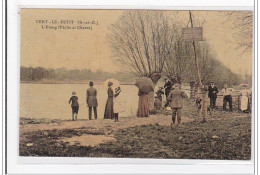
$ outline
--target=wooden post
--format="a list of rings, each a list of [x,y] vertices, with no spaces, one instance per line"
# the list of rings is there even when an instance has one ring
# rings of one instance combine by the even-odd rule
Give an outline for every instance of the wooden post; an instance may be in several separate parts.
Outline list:
[[[202,84],[201,79],[201,75],[199,67],[199,61],[197,57],[196,48],[196,46],[195,41],[192,41],[194,52],[194,57],[196,66],[197,72],[199,83],[201,86]],[[191,11],[189,11],[191,26],[192,29],[193,27],[193,23]]]
[[[199,61],[197,57],[196,48],[196,44],[194,40],[193,39],[192,43],[194,51],[194,58],[197,71],[198,78],[199,84],[200,89],[201,87],[202,102],[201,111],[202,109],[201,113],[203,118],[203,122],[207,122],[207,91],[203,85],[201,79],[201,74],[199,66]],[[189,11],[190,20],[191,24],[191,28],[193,28],[193,23],[191,11]]]

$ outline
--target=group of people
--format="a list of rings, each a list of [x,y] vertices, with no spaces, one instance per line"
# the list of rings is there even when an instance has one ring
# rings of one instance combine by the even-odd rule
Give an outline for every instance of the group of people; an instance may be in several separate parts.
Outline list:
[[[181,88],[181,84],[180,80],[177,76],[173,76],[171,79],[171,80],[167,78],[164,78],[164,80],[165,82],[163,87],[159,87],[158,92],[157,90],[155,98],[159,100],[161,103],[163,99],[164,94],[166,97],[166,103],[164,104],[164,108],[168,107],[170,103],[170,100],[168,100],[168,97],[170,93],[174,88],[175,84],[176,86],[177,84],[178,88]]]
[[[218,96],[218,94],[223,95],[223,111],[227,111],[227,103],[229,107],[229,111],[233,111],[232,106],[232,99],[233,93],[236,91],[232,88],[228,88],[228,84],[224,84],[224,85],[223,89],[219,92],[218,88],[216,87],[214,82],[211,82],[209,86],[207,88],[206,87],[209,100],[209,107],[212,111],[216,109],[216,100]],[[174,89],[174,85],[177,84],[180,88],[180,81],[177,80],[179,79],[173,79],[176,81],[172,81],[167,78],[165,78],[165,83],[163,87],[159,87],[158,91],[156,93],[156,99],[155,104],[160,104],[155,106],[157,106],[161,107],[161,103],[157,103],[157,101],[162,102],[162,100],[165,93],[166,96],[166,102],[164,106],[164,108],[168,107],[171,102],[171,97],[169,97],[170,92]],[[238,101],[239,105],[239,109],[243,112],[251,112],[251,91],[247,89],[247,85],[243,85],[243,89],[239,93]],[[198,93],[197,91],[196,100],[197,106],[202,101],[199,91]]]
[[[122,113],[122,108],[116,99],[117,99],[119,95],[121,92],[121,88],[119,87],[116,88],[114,93],[112,88],[113,84],[112,82],[108,82],[108,87],[107,92],[108,96],[105,108],[104,117],[104,119],[114,119],[116,123],[117,121],[118,123],[118,116],[121,111]],[[92,108],[94,112],[94,118],[97,119],[97,109],[98,105],[97,96],[97,91],[94,87],[94,83],[90,81],[89,86],[91,86],[87,89],[86,96],[86,102],[88,107],[89,115],[89,120],[92,120]],[[71,102],[72,114],[72,120],[77,120],[77,116],[79,109],[78,97],[76,96],[76,92],[72,92],[72,96],[69,101],[69,105]]]
[[[172,81],[169,79],[165,78],[165,83],[163,87],[159,87],[158,91],[156,93],[155,107],[160,107],[158,108],[159,110],[162,106],[162,100],[165,93],[166,98],[166,102],[164,106],[164,108],[168,107],[169,106],[172,110],[172,122],[175,123],[176,117],[177,115],[177,120],[179,124],[181,120],[182,98],[187,98],[187,96],[184,92],[180,90],[180,81]],[[233,111],[232,105],[232,95],[233,97],[235,91],[233,88],[229,88],[227,84],[224,84],[223,88],[220,92],[213,81],[211,82],[209,86],[205,88],[206,90],[209,101],[209,106],[207,105],[210,111],[211,110],[215,110],[216,108],[216,100],[218,96],[218,94],[223,96],[223,111],[227,111],[227,103],[229,107],[229,111]],[[239,92],[238,101],[238,108],[243,112],[251,112],[251,108],[252,94],[251,90],[247,89],[247,85],[243,85],[243,89]],[[202,107],[201,106],[202,99],[199,91],[198,91],[196,96],[196,100],[195,100],[198,107]]]
[[[165,82],[163,87],[159,87],[158,91],[156,93],[155,108],[161,108],[164,94],[165,94],[166,98],[166,103],[164,104],[164,108],[170,107],[172,111],[172,124],[175,124],[177,119],[177,123],[180,124],[181,120],[181,110],[183,106],[182,101],[182,99],[187,98],[188,98],[186,93],[185,92],[181,90],[181,83],[179,78],[176,77],[178,76],[175,76],[171,78],[171,80],[167,78],[163,78]],[[164,88],[164,92],[163,90]]]
[[[241,90],[240,90],[238,98],[238,108],[243,112],[251,112],[251,99],[252,93],[249,89],[248,90],[246,85],[243,85],[243,89]],[[220,92],[220,95],[223,95],[223,111],[227,111],[227,102],[229,105],[229,111],[233,112],[232,104],[233,102],[232,97],[235,91],[233,88],[228,88],[228,87],[227,83],[225,83],[223,88]],[[210,107],[213,111],[216,107],[216,100],[219,92],[217,87],[216,87],[214,82],[211,82],[211,84],[208,88],[208,96],[210,100]]]
[[[179,124],[181,121],[182,98],[188,98],[186,93],[181,90],[181,84],[176,76],[170,80],[167,78],[164,79],[165,83],[163,87],[159,87],[159,89],[156,93],[156,99],[162,103],[163,97],[165,93],[166,97],[166,102],[164,108],[169,106],[172,111],[172,122],[175,123],[176,119]],[[121,93],[121,89],[119,86],[115,88],[115,93],[112,88],[113,84],[112,82],[108,82],[108,87],[107,92],[108,96],[105,108],[104,119],[113,119],[118,122],[119,113],[123,112],[121,104],[117,100],[120,93]],[[234,92],[234,88],[229,88],[225,83],[223,89],[219,92],[218,88],[216,87],[214,82],[211,82],[209,86],[206,88],[210,102],[209,108],[213,111],[216,107],[216,100],[220,92],[223,96],[223,111],[227,111],[227,102],[229,105],[229,110],[232,111],[232,96]],[[92,109],[94,112],[94,118],[97,119],[97,108],[98,104],[97,99],[97,90],[93,87],[94,83],[90,81],[86,94],[86,102],[88,106],[89,116],[89,120],[92,120]],[[139,94],[138,92],[139,100],[137,115],[139,117],[149,117],[149,97],[148,93],[141,92],[139,88]],[[246,112],[246,111],[251,112],[251,93],[244,85],[244,89],[240,91],[239,100],[239,107],[241,111]],[[76,92],[72,92],[72,96],[69,101],[69,105],[71,102],[72,114],[72,120],[77,120],[77,116],[79,108],[78,99]],[[196,98],[196,103],[199,103],[201,100],[198,95]]]

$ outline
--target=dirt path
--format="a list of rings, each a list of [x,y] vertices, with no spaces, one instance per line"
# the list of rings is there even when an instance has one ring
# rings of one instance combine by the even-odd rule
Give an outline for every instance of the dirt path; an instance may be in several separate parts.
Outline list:
[[[32,124],[20,125],[20,133],[36,131],[41,130],[51,130],[55,129],[60,130],[67,129],[88,128],[98,129],[111,128],[111,130],[116,131],[116,130],[131,127],[143,125],[155,124],[164,125],[170,125],[171,121],[171,117],[170,115],[166,116],[160,115],[150,115],[152,116],[146,118],[130,117],[119,118],[119,122],[113,122],[115,121],[109,119],[89,120],[68,121],[64,121],[60,122],[47,124],[48,123],[38,124]],[[190,117],[182,117],[182,121],[183,123],[192,121],[194,120]]]
[[[66,137],[60,138],[63,142],[67,142],[73,145],[92,146],[96,146],[102,143],[108,142],[115,141],[114,134],[117,130],[132,127],[144,125],[152,125],[156,124],[161,125],[171,125],[171,115],[163,116],[165,115],[152,115],[147,118],[129,117],[119,118],[119,122],[114,122],[114,120],[107,119],[91,120],[66,121],[64,121],[53,123],[32,124],[20,125],[20,139],[24,139],[23,138],[24,133],[28,133],[36,131],[57,130],[62,130],[60,131],[71,129],[77,131],[88,131],[91,133],[99,133],[97,134],[90,134],[74,135],[71,137]],[[239,113],[223,113],[220,118],[216,116],[212,117],[209,117],[209,120],[221,120],[222,118],[233,117],[243,117],[247,115]],[[194,121],[195,117],[190,117],[182,116],[182,123],[186,123],[189,122]]]
[[[171,123],[171,115],[150,115],[150,117],[144,118],[139,118],[134,116],[132,117],[127,117],[119,118],[119,122],[114,122],[114,120],[107,119],[91,120],[66,121],[64,121],[52,123],[32,124],[20,125],[20,134],[27,132],[37,131],[42,130],[51,130],[55,129],[60,130],[67,129],[88,128],[97,129],[97,130],[106,128],[108,129],[109,128],[114,131],[125,128],[143,125],[155,124],[164,125],[170,125]],[[231,113],[227,112],[228,113],[222,113],[221,117],[219,117],[219,114],[214,116],[209,116],[208,119],[211,120],[216,120],[225,118],[230,117],[244,117],[251,114],[236,113],[236,112]],[[195,117],[188,116],[182,116],[182,123],[184,123],[194,121]]]

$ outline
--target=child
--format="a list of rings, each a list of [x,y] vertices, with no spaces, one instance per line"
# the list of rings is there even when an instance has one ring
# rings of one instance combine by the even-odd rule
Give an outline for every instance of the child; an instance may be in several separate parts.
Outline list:
[[[76,97],[76,92],[72,92],[72,96],[69,101],[69,105],[71,101],[72,103],[71,102],[72,114],[72,119],[74,122],[74,113],[75,115],[75,120],[77,120],[77,116],[79,108],[78,99],[77,95]]]
[[[119,113],[123,112],[122,105],[121,105],[119,97],[118,97],[121,91],[121,88],[119,87],[115,89],[115,92],[114,99],[115,97],[114,102],[114,114],[115,122],[118,122],[118,117]]]

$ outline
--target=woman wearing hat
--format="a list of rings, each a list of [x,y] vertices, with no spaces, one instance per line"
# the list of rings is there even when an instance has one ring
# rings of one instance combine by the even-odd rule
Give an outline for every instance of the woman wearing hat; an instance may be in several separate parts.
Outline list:
[[[104,119],[114,119],[114,112],[113,103],[114,93],[112,89],[113,82],[112,84],[112,82],[108,82],[108,88],[107,92],[108,94],[108,98],[106,104],[104,116]]]

